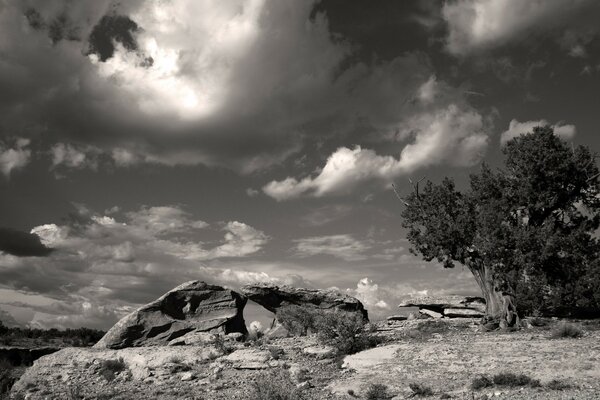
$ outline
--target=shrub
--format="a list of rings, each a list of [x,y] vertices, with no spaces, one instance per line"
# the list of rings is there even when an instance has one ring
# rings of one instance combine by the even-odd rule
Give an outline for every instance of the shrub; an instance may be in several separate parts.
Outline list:
[[[556,379],[552,380],[546,384],[546,387],[552,390],[564,390],[568,389],[573,388],[573,385],[569,383],[562,380]]]
[[[529,376],[524,374],[516,374],[508,372],[503,372],[493,376],[492,380],[495,385],[507,387],[520,387],[524,386],[539,387],[540,385],[540,381]]]
[[[333,311],[314,309],[292,305],[280,308],[277,313],[277,319],[290,333],[298,335],[305,335],[312,332],[316,333],[321,341],[336,348],[341,354],[351,354],[377,345],[383,340],[364,331],[365,322],[361,315],[337,310]]]
[[[115,360],[104,360],[101,364],[100,369],[100,373],[106,380],[110,382],[110,381],[114,380],[116,374],[127,369],[127,366],[123,359],[124,358],[120,358]]]
[[[254,400],[304,400],[305,398],[301,390],[296,387],[289,374],[286,370],[281,370],[281,371],[266,373],[257,377],[252,384],[252,394],[251,398]]]
[[[386,385],[382,384],[370,384],[366,391],[365,398],[368,400],[385,400],[391,397],[388,393]]]
[[[578,338],[583,335],[583,331],[576,325],[567,322],[563,322],[558,325],[553,331],[551,337],[556,339],[561,338]]]
[[[432,389],[428,386],[418,383],[410,383],[409,386],[412,391],[414,396],[432,396],[434,393]]]
[[[492,381],[489,377],[485,375],[480,375],[482,376],[477,377],[472,380],[471,387],[472,389],[477,390],[493,386],[493,382]]]
[[[282,348],[273,346],[269,346],[268,349],[269,352],[272,358],[272,359],[277,360],[281,358],[284,354],[284,350]]]
[[[307,335],[310,331],[314,330],[317,311],[309,309],[308,308],[295,305],[287,305],[277,310],[277,319],[291,334],[300,336]]]

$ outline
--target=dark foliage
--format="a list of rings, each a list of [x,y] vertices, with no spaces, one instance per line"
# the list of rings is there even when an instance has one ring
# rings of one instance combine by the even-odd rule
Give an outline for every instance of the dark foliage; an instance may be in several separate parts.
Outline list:
[[[501,308],[507,299],[517,303],[519,310],[529,314],[556,313],[560,308],[600,310],[600,242],[594,235],[600,224],[600,195],[599,172],[594,156],[588,148],[581,146],[574,148],[555,135],[551,127],[535,127],[532,133],[524,134],[509,141],[503,149],[506,168],[496,171],[483,164],[480,174],[471,175],[471,189],[462,193],[456,189],[453,180],[446,178],[439,184],[427,182],[404,199],[406,206],[402,213],[404,227],[408,229],[407,237],[412,245],[411,252],[421,255],[426,261],[437,260],[449,269],[459,262],[468,267],[473,273],[488,303],[488,315],[491,305]]]
[[[421,397],[431,396],[435,393],[433,391],[430,387],[423,384],[417,383],[410,383],[409,386],[410,388],[413,392],[414,396],[423,396]]]
[[[355,313],[351,313],[340,311],[335,311],[289,305],[281,308],[277,312],[277,320],[293,334],[298,335],[305,335],[311,333],[316,333],[321,341],[326,344],[334,346],[341,354],[351,354],[369,348],[374,347],[381,342],[381,339],[365,331],[365,323],[362,317]]]
[[[365,396],[366,400],[385,400],[391,397],[388,392],[386,385],[382,384],[370,384],[366,391]]]
[[[5,327],[0,321],[0,342],[8,343],[19,339],[38,339],[43,341],[60,340],[74,346],[92,346],[104,336],[105,332],[98,330],[86,328],[68,329],[64,330],[52,329],[47,330],[27,328],[11,328]]]

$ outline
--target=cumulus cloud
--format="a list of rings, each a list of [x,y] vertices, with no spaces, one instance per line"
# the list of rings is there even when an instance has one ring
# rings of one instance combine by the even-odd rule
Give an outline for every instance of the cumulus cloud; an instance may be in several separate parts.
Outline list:
[[[344,234],[334,235],[310,237],[294,240],[296,244],[294,250],[297,256],[304,257],[319,255],[328,255],[348,261],[360,260],[366,258],[365,251],[369,249],[370,245],[364,242],[359,241],[350,235]]]
[[[99,148],[88,146],[81,147],[63,143],[57,143],[50,150],[52,157],[52,169],[61,166],[78,169],[87,168],[96,169],[98,165],[97,157],[100,152]]]
[[[358,281],[356,289],[348,289],[348,292],[359,299],[365,306],[370,312],[372,309],[385,310],[391,309],[387,302],[381,299],[381,295],[380,290],[378,284],[373,283],[373,281],[367,277],[366,277]]]
[[[31,155],[31,151],[28,147],[30,143],[30,140],[25,138],[17,138],[14,142],[13,146],[10,146],[0,140],[0,171],[7,177],[9,177],[12,171],[24,167],[29,163]]]
[[[324,167],[313,177],[309,176],[299,180],[290,176],[281,181],[273,181],[263,186],[263,192],[279,201],[295,198],[308,193],[316,197],[334,194],[348,193],[364,182],[378,182],[387,184],[397,177],[427,166],[446,164],[457,166],[472,166],[481,159],[488,143],[488,136],[484,132],[484,124],[481,114],[471,110],[466,111],[451,103],[447,108],[431,113],[424,113],[408,119],[399,134],[399,139],[409,139],[413,141],[404,146],[398,159],[392,156],[380,156],[374,151],[356,146],[353,150],[343,146],[330,155]]]
[[[299,151],[312,138],[347,138],[356,135],[357,119],[376,137],[393,137],[405,120],[424,111],[430,111],[441,102],[444,108],[451,100],[461,105],[461,94],[433,76],[427,57],[410,52],[389,61],[373,63],[352,61],[353,47],[349,41],[332,38],[326,15],[313,12],[315,1],[236,0],[229,2],[184,0],[169,2],[133,1],[116,5],[108,0],[73,5],[65,0],[34,5],[10,0],[0,12],[1,39],[0,51],[13,56],[0,66],[0,81],[6,89],[0,106],[5,130],[31,132],[33,137],[44,131],[44,143],[54,144],[52,163],[81,169],[95,159],[89,149],[98,149],[103,159],[118,167],[128,167],[143,163],[156,163],[166,165],[219,165],[245,173],[251,173],[280,163]],[[47,26],[59,26],[61,35],[53,36]],[[290,185],[300,190],[291,180]]]
[[[206,280],[212,283],[235,287],[259,281],[277,281],[285,277],[229,267],[223,260],[240,259],[257,253],[269,242],[269,237],[260,230],[238,221],[210,225],[175,206],[146,207],[112,216],[104,216],[88,210],[79,217],[77,224],[45,224],[33,228],[30,235],[37,240],[38,247],[50,246],[55,250],[41,260],[31,257],[20,257],[0,251],[0,280],[4,287],[45,296],[56,304],[50,308],[34,310],[40,314],[37,325],[71,327],[83,325],[107,327],[129,308],[151,300],[183,282],[194,279]],[[198,239],[199,235],[219,234],[224,230],[225,234],[221,239],[202,241]]]
[[[444,3],[442,14],[448,25],[447,49],[453,54],[464,55],[474,51],[495,47],[516,40],[521,40],[528,35],[537,34],[555,33],[558,28],[563,28],[576,17],[584,17],[577,22],[580,27],[587,29],[586,25],[594,26],[595,22],[585,23],[585,14],[590,7],[597,7],[597,2],[590,0],[547,0],[542,2],[536,1],[504,0],[455,0]]]
[[[576,129],[575,125],[558,123],[553,125],[549,124],[547,120],[543,119],[536,121],[530,121],[520,122],[515,119],[512,119],[509,124],[508,130],[504,131],[501,135],[500,141],[502,145],[510,140],[523,134],[532,132],[534,127],[550,125],[553,129],[555,134],[565,140],[572,140],[576,133]]]

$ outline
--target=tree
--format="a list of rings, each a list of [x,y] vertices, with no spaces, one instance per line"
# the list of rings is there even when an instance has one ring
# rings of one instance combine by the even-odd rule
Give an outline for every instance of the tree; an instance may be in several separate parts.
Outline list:
[[[415,183],[411,195],[402,199],[405,205],[402,226],[408,229],[407,237],[412,245],[411,251],[429,261],[436,259],[447,268],[452,268],[457,263],[463,264],[471,271],[487,303],[486,320],[509,326],[518,324],[518,289],[528,288],[528,295],[538,299],[558,291],[576,298],[583,292],[591,290],[596,293],[586,293],[589,299],[599,299],[597,288],[590,288],[590,281],[597,281],[598,258],[600,254],[598,238],[594,236],[600,223],[599,171],[593,154],[585,147],[572,148],[554,134],[551,127],[535,127],[532,133],[524,134],[509,141],[502,150],[505,157],[505,168],[494,171],[483,163],[480,173],[470,175],[470,190],[463,192],[457,190],[452,179],[446,178],[438,185],[429,181],[421,188]],[[587,275],[591,278],[585,282],[578,282],[579,277]]]

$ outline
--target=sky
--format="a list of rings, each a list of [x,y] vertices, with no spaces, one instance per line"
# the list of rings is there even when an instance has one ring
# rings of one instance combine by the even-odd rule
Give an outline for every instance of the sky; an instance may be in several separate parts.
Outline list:
[[[393,182],[401,193],[411,192],[410,179],[453,177],[461,189],[483,161],[500,168],[504,142],[539,125],[551,125],[562,139],[600,151],[597,126],[600,86],[600,3],[594,0],[404,0],[318,0],[178,0],[146,1],[0,0],[0,320],[6,324],[47,328],[91,327],[105,330],[125,314],[183,282],[196,279],[237,289],[244,284],[266,281],[303,287],[338,289],[361,300],[375,319],[398,313],[397,302],[407,297],[424,294],[478,294],[477,286],[466,268],[444,269],[410,254],[400,216],[403,206],[390,187]]]

